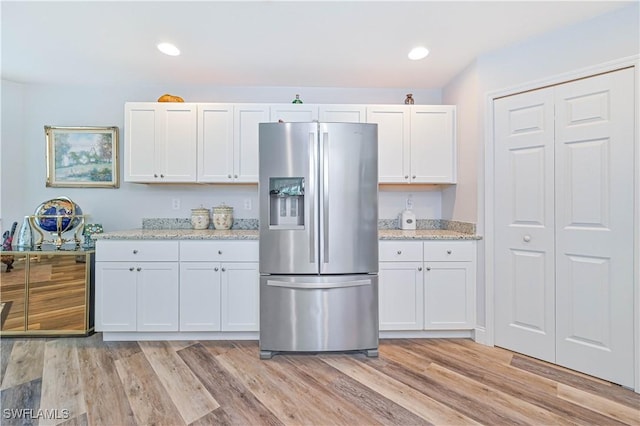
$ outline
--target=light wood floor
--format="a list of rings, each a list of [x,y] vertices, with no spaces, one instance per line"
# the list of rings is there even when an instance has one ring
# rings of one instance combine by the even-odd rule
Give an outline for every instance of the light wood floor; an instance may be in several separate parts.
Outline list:
[[[366,425],[480,424],[491,425],[557,425],[570,424],[599,425],[640,425],[640,395],[623,388],[501,349],[486,347],[465,339],[381,340],[379,359],[370,359],[361,354],[279,355],[268,361],[259,360],[257,342],[196,341],[192,342],[102,342],[101,334],[85,338],[1,339],[1,425],[23,424],[112,425]],[[33,419],[11,418],[12,409],[26,409]],[[47,413],[59,420],[46,420]]]

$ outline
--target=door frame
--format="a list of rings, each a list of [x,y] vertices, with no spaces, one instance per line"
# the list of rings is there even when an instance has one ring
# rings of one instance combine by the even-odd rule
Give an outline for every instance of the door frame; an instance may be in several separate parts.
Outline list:
[[[486,93],[485,98],[484,139],[484,212],[479,212],[480,216],[484,216],[485,231],[484,235],[485,291],[485,327],[476,328],[475,337],[477,342],[490,346],[494,346],[494,303],[495,235],[494,212],[495,195],[494,190],[494,124],[493,104],[495,99],[563,83],[625,68],[633,67],[635,78],[635,112],[640,112],[640,97],[637,90],[640,86],[640,55],[635,55],[560,74]],[[640,393],[640,343],[640,231],[640,182],[640,148],[639,131],[640,123],[636,121],[634,133],[634,244],[634,329],[634,341],[635,359],[634,372],[635,392]]]

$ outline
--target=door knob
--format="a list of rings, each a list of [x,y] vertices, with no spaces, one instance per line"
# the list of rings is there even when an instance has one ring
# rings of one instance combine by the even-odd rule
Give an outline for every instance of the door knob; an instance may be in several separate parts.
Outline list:
[[[431,267],[426,267],[426,271],[430,271],[431,269]]]
[[[154,174],[154,178],[157,178],[159,176],[156,174]]]
[[[452,255],[452,249],[451,251],[450,249],[445,252],[450,255],[451,253]]]
[[[221,255],[222,253],[221,249],[220,251],[219,249],[218,254]]]
[[[133,254],[137,254],[138,252],[137,248],[136,250],[135,248],[133,251]]]
[[[398,255],[401,255],[402,253],[401,249],[400,251],[399,249],[397,252]]]
[[[215,267],[214,270],[215,271],[217,272],[219,269],[218,267]]]
[[[138,272],[141,271],[142,268],[141,267],[137,267],[136,269]]]
[[[423,268],[422,267],[418,267],[418,271],[422,271]]]
[[[220,271],[225,272],[226,269],[224,267],[220,269],[222,270]]]
[[[134,267],[130,267],[129,270],[130,271],[134,271]]]
[[[525,242],[529,242],[531,241],[531,237],[530,235],[526,235],[523,237],[523,241]]]

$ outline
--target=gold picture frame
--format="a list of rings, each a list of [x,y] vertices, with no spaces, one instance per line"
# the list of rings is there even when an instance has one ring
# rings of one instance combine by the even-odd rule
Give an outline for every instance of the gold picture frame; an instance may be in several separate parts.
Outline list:
[[[45,126],[47,172],[46,187],[119,188],[118,127],[73,127]]]

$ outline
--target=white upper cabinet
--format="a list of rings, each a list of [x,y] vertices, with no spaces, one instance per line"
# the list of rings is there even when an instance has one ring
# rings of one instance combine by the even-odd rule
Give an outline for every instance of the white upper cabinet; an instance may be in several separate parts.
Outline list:
[[[379,156],[378,163],[379,183],[410,183],[410,148],[409,144],[410,126],[409,107],[394,105],[381,105],[379,106],[367,106],[367,123],[378,123],[378,148]]]
[[[197,182],[232,183],[258,183],[258,123],[269,121],[269,107],[261,104],[198,104],[198,169]]]
[[[181,182],[222,183],[258,183],[259,145],[259,123],[268,122],[356,122],[378,124],[379,168],[379,183],[396,184],[402,183],[427,184],[456,183],[456,127],[455,106],[439,105],[280,104],[157,103],[153,102],[145,103],[125,103],[125,181],[147,183],[177,183]]]
[[[444,105],[442,106],[411,106],[410,119],[410,178],[412,183],[456,183],[456,168],[457,158],[456,153],[455,106]]]
[[[367,107],[367,123],[378,123],[379,163],[379,183],[456,183],[456,144],[455,121],[455,106],[432,106],[372,105]]]
[[[125,156],[124,160],[125,168],[124,180],[129,182],[158,183],[192,182],[196,181],[196,108],[196,104],[186,103],[126,103],[125,108],[125,136],[124,144]]]
[[[318,112],[319,106],[316,104],[295,104],[276,104],[270,106],[270,121],[275,122],[281,120],[285,122],[310,122],[318,120]]]
[[[362,123],[366,123],[366,105],[337,104],[333,105],[319,105],[319,121],[324,122],[341,122]]]

